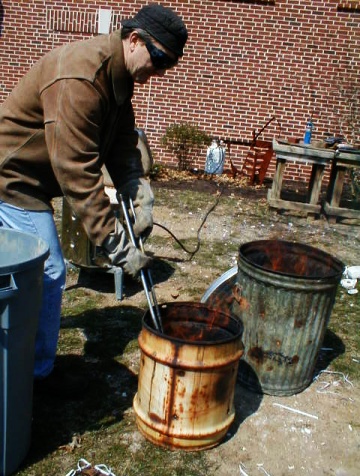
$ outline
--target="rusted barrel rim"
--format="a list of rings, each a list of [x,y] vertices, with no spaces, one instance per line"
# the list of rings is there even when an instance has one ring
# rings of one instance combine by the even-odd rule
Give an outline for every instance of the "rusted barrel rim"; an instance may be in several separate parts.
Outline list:
[[[227,338],[209,341],[203,340],[199,341],[199,340],[192,341],[166,335],[157,330],[153,327],[149,309],[144,313],[143,320],[143,326],[147,331],[172,342],[177,342],[181,344],[185,344],[191,346],[198,346],[200,342],[204,346],[224,345],[241,338],[243,331],[243,325],[241,320],[233,317],[228,314],[212,308],[202,303],[192,302],[173,302],[169,303],[164,303],[159,306],[161,317],[166,320],[166,311],[169,309],[173,310],[177,308],[182,309],[187,307],[193,312],[195,308],[199,312],[196,321],[202,323],[206,323],[210,320],[200,314],[201,311],[216,315],[223,319],[223,322],[228,322],[229,326],[224,327],[221,329],[229,331],[232,335]]]
[[[284,276],[291,279],[317,282],[338,281],[340,278],[346,266],[338,259],[326,252],[306,244],[302,243],[283,240],[255,240],[257,241],[248,242],[240,246],[239,251],[239,261],[241,261],[251,269],[256,269],[265,274]],[[325,262],[329,263],[329,273],[321,276],[300,276],[299,274],[289,273],[279,270],[273,270],[260,265],[249,258],[249,254],[253,251],[265,250],[267,248],[273,249],[276,247],[292,248],[292,250],[299,254],[301,253],[319,262]]]

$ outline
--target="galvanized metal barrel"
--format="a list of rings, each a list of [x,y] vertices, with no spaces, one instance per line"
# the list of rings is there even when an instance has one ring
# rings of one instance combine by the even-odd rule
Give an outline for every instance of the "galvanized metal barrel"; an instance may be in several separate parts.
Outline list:
[[[244,326],[243,340],[245,351],[239,370],[239,380],[251,390],[273,395],[291,395],[303,391],[311,382],[317,358],[334,303],[337,288],[344,269],[342,262],[321,250],[304,244],[278,240],[261,240],[244,244],[239,248],[238,271],[233,292],[238,304],[237,309]]]
[[[134,399],[134,407],[138,428],[147,439],[158,445],[172,449],[199,450],[215,446],[223,439],[235,417],[235,412],[233,402],[239,361],[243,353],[243,345],[241,339],[243,328],[240,321],[218,311],[210,309],[201,303],[184,302],[164,304],[160,308],[164,332],[160,333],[154,329],[149,311],[145,314],[139,340],[141,354],[138,391]]]

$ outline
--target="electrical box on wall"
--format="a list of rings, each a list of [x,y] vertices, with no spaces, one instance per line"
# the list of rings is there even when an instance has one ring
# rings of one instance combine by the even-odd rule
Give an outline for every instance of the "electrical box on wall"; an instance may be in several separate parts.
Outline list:
[[[98,13],[98,33],[101,34],[108,34],[110,31],[110,27],[111,21],[112,11],[108,9],[99,8]]]

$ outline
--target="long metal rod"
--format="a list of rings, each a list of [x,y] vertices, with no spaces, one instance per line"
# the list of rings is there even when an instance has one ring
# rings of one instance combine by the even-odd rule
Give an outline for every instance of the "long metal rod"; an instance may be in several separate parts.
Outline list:
[[[151,276],[148,269],[147,272],[147,276],[149,280],[148,284],[144,270],[140,270],[140,275],[142,283],[148,304],[152,320],[156,329],[163,333],[161,318],[154,291]],[[132,223],[129,216],[126,204],[121,194],[120,199],[122,209],[126,223],[130,239],[132,243],[135,247],[138,247],[134,233]],[[142,249],[143,251],[143,244]]]
[[[150,269],[145,269],[145,273],[147,274],[148,280],[150,284],[150,288],[153,302],[157,319],[160,325],[161,331],[162,329],[162,324],[160,311],[157,300],[156,295],[154,290],[154,286]],[[133,215],[135,221],[136,223],[136,215],[134,206],[133,202],[131,198],[129,198],[129,202],[131,211]],[[145,251],[142,237],[140,236],[138,239],[139,247],[140,245],[140,249],[145,255]]]

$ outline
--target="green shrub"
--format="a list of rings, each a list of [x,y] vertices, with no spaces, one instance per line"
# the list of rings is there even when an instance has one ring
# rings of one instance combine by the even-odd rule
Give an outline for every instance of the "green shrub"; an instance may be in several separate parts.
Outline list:
[[[194,162],[202,148],[210,144],[211,138],[197,126],[186,122],[175,123],[168,127],[165,134],[161,139],[161,144],[168,150],[176,156],[177,160],[179,170],[187,170],[193,167]]]
[[[154,163],[151,168],[149,175],[152,180],[155,180],[161,176],[164,166],[158,163]]]

